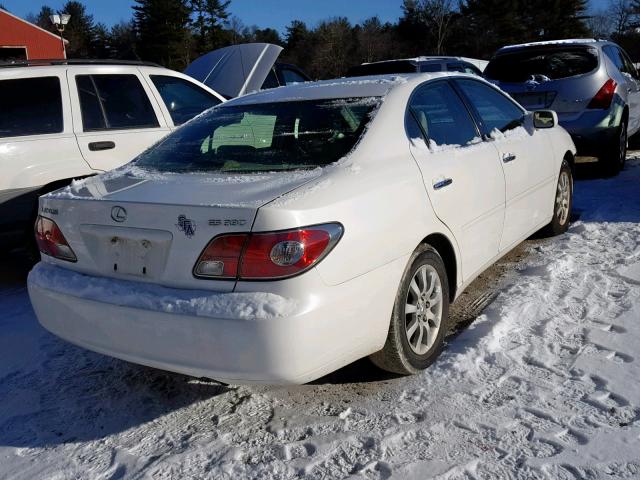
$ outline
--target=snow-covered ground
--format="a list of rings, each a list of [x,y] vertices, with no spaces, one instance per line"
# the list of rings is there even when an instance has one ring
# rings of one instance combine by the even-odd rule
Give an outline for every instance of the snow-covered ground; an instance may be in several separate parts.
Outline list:
[[[462,299],[456,318],[466,321],[473,308],[493,300],[476,319],[448,339],[448,347],[440,359],[423,374],[411,377],[388,377],[361,361],[313,384],[293,388],[225,386],[129,364],[76,348],[47,333],[36,323],[24,285],[26,273],[14,257],[2,259],[0,270],[0,478],[180,479],[187,478],[432,478],[448,479],[523,478],[576,479],[640,478],[640,157],[631,156],[626,170],[618,178],[577,181],[575,210],[580,217],[563,237],[527,241],[512,257],[479,280]]]

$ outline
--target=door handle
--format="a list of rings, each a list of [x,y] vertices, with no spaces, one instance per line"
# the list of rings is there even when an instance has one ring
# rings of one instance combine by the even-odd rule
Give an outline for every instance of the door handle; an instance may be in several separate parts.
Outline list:
[[[436,190],[443,188],[451,184],[452,184],[453,180],[450,178],[446,178],[435,182],[432,187]]]
[[[96,142],[90,142],[88,145],[89,150],[92,151],[100,151],[107,150],[115,148],[115,142],[111,141],[100,141]]]
[[[516,160],[517,156],[515,154],[511,153],[506,153],[508,154],[503,154],[503,159],[502,157],[503,163],[508,163],[512,161]]]

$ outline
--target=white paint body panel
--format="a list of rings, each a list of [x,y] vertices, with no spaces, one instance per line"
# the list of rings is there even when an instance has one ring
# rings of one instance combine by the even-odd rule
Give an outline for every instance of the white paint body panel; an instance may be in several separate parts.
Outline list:
[[[41,198],[40,209],[56,209],[55,219],[79,259],[74,264],[45,257],[42,261],[89,275],[112,278],[115,285],[124,278],[169,288],[191,288],[214,292],[274,293],[295,302],[295,313],[281,318],[258,320],[199,317],[158,312],[93,299],[81,294],[61,294],[52,286],[29,284],[30,295],[40,322],[55,334],[90,349],[142,364],[230,382],[298,383],[310,381],[383,347],[399,282],[412,252],[430,235],[437,234],[449,241],[455,256],[452,280],[456,295],[485,268],[552,218],[554,192],[546,183],[556,183],[564,155],[576,150],[565,131],[557,126],[539,137],[548,141],[539,144],[525,136],[511,145],[490,140],[464,149],[433,152],[412,146],[405,130],[406,105],[412,92],[424,82],[452,75],[412,75],[395,80],[373,78],[366,81],[338,80],[302,84],[246,96],[229,103],[243,103],[379,95],[386,97],[358,145],[345,160],[308,174],[279,172],[246,187],[236,180],[196,175],[189,181],[174,175],[134,180],[116,187],[96,186],[100,176],[74,194],[54,193]],[[213,237],[224,232],[280,230],[336,221],[344,226],[344,234],[333,250],[316,267],[292,279],[266,282],[217,281],[192,278],[191,271],[204,246]],[[150,278],[136,278],[104,270],[82,234],[83,225],[118,226],[108,215],[113,205],[125,206],[130,212],[125,227],[164,230],[172,235],[162,273]],[[503,168],[500,153],[501,148],[522,150],[522,171],[512,172]],[[181,212],[197,222],[196,234],[190,239],[178,230],[176,219]],[[207,220],[224,215],[250,220],[241,227],[211,226]],[[454,188],[435,192],[432,181],[444,175],[454,176]],[[501,246],[504,222],[515,222],[513,244]],[[115,173],[109,173],[103,183],[120,181]],[[519,219],[520,209],[532,213]],[[544,192],[524,196],[517,192]]]
[[[175,128],[168,111],[148,75],[153,74],[178,77],[202,88],[222,101],[225,99],[204,85],[181,73],[158,67],[127,66],[119,65],[81,66],[68,65],[64,66],[40,66],[8,68],[0,70],[0,80],[55,76],[60,79],[63,114],[63,132],[58,134],[35,135],[0,138],[0,191],[19,188],[40,187],[60,180],[84,177],[124,165]],[[133,74],[139,77],[157,116],[160,126],[152,129],[130,130],[115,130],[100,132],[83,132],[80,108],[74,76],[82,73],[107,74]],[[113,139],[117,148],[100,152],[88,152],[88,142]]]

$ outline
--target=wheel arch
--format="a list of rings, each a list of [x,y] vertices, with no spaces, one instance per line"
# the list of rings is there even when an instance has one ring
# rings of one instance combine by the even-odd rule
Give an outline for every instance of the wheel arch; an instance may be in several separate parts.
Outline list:
[[[566,160],[570,167],[573,175],[574,173],[575,175],[575,158],[574,154],[570,151],[569,150],[565,152],[563,159]]]
[[[456,296],[458,273],[458,268],[456,252],[452,243],[447,236],[441,233],[433,233],[424,238],[420,244],[421,245],[428,245],[435,249],[442,259],[447,273],[450,301],[454,300]]]

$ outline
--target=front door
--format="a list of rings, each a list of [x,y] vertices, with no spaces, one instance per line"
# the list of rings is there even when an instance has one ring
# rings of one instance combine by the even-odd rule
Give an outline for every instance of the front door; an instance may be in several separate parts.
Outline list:
[[[411,98],[407,121],[410,136],[411,151],[420,168],[429,198],[437,216],[453,233],[460,247],[463,279],[467,279],[477,273],[498,254],[504,219],[505,182],[497,151],[492,143],[481,140],[476,126],[463,102],[448,82],[443,80],[429,83],[418,88]]]
[[[74,129],[80,150],[84,158],[93,169],[107,171],[125,164],[166,135],[170,130],[157,104],[151,100],[151,92],[139,73],[131,69],[114,66],[108,69],[102,68],[98,69],[90,67],[68,71],[68,77],[74,109]]]

